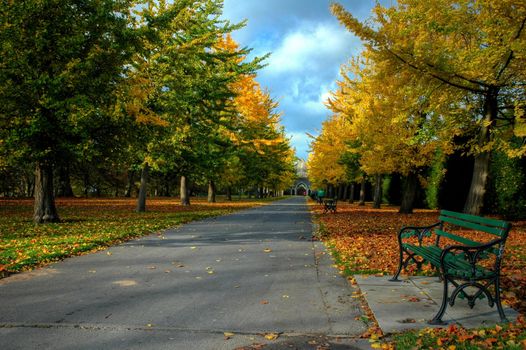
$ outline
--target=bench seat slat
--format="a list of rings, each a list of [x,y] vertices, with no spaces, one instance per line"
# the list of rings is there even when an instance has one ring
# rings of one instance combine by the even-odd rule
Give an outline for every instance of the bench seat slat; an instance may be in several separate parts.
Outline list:
[[[441,210],[440,215],[458,219],[475,223],[483,224],[489,226],[497,227],[505,230],[509,228],[510,224],[508,222],[496,219],[483,217],[478,216],[469,214],[454,212],[446,210]]]
[[[445,261],[448,274],[463,278],[470,278],[472,274],[471,264],[463,259],[460,255],[456,257],[450,255],[447,256]],[[408,250],[420,256],[429,262],[435,267],[440,268],[440,258],[442,251],[438,246],[417,246],[409,244],[404,244],[404,247]],[[491,271],[479,266],[476,266],[475,275],[476,278],[492,278],[495,274]]]
[[[454,234],[442,230],[436,229],[435,232],[437,235],[449,238],[456,241],[466,245],[469,246],[475,246],[480,245],[480,243],[469,239],[464,237],[458,236]]]
[[[501,228],[482,225],[477,223],[466,221],[459,219],[451,217],[445,216],[439,216],[439,220],[455,225],[480,231],[492,234],[501,237],[505,231]]]

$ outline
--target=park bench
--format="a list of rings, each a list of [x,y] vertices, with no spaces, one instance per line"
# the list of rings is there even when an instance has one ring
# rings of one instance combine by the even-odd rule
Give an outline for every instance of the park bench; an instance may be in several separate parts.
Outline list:
[[[467,299],[469,307],[473,308],[477,299],[487,297],[489,306],[496,305],[502,322],[507,321],[500,300],[500,272],[505,243],[511,226],[509,222],[449,211],[441,210],[439,216],[439,222],[430,226],[416,227],[404,227],[398,232],[399,254],[399,268],[391,280],[397,282],[402,268],[407,268],[410,262],[415,263],[419,270],[424,263],[428,263],[440,272],[440,277],[443,282],[443,297],[441,307],[429,324],[438,325],[446,324],[441,320],[448,304],[453,307],[457,296]],[[474,230],[481,239],[475,241],[451,232],[455,230]],[[447,290],[450,282],[455,288],[450,296]],[[494,293],[489,290],[493,285]]]
[[[337,202],[337,198],[334,198],[330,199],[326,199],[323,201],[324,207],[324,213],[326,213],[331,212],[336,213]]]

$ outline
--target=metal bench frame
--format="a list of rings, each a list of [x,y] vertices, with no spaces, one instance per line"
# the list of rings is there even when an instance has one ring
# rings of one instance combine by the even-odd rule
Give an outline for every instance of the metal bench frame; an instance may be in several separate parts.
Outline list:
[[[326,199],[323,201],[324,207],[324,213],[333,212],[331,213],[336,213],[337,203],[337,199],[335,198],[333,199]]]
[[[511,226],[509,222],[449,211],[441,210],[438,222],[430,226],[414,227],[403,227],[398,234],[398,241],[400,250],[398,270],[389,281],[397,281],[402,269],[407,267],[411,262],[415,263],[419,270],[424,263],[429,263],[440,272],[440,276],[443,282],[443,297],[441,307],[435,316],[428,323],[434,325],[442,325],[447,324],[442,319],[448,304],[453,307],[457,295],[467,299],[469,307],[473,308],[477,299],[487,297],[489,306],[492,307],[496,304],[502,323],[507,321],[502,307],[500,295],[500,273],[505,243]],[[499,237],[487,242],[476,242],[444,230],[446,224],[452,225],[457,228],[470,229],[488,233]],[[460,243],[441,247],[440,242],[441,237],[448,238]],[[492,267],[484,266],[479,263],[493,255],[494,262]],[[434,244],[424,244],[424,238],[435,236]],[[476,287],[476,292],[471,294],[465,289],[469,287]],[[408,243],[407,239],[417,237],[417,244]],[[449,296],[448,286],[450,282],[455,288]],[[490,286],[494,286],[495,293],[491,294]]]

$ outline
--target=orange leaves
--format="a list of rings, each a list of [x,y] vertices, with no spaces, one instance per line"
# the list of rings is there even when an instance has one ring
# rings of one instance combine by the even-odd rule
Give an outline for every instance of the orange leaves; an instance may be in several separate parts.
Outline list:
[[[338,254],[337,259],[341,269],[349,274],[358,273],[381,273],[392,274],[398,266],[398,259],[399,249],[396,237],[399,229],[403,226],[420,226],[435,223],[438,217],[438,211],[420,209],[411,215],[398,214],[398,207],[388,207],[380,209],[373,209],[339,202],[337,214],[322,214],[322,208],[314,205],[313,209],[318,215],[320,223],[330,234],[325,240]],[[504,303],[522,312],[526,312],[526,256],[526,221],[513,222],[513,228],[508,239],[503,261],[501,285],[503,291],[502,296]],[[480,239],[475,232],[461,232],[468,238],[475,240]],[[423,266],[424,271],[430,270],[430,266]]]
[[[463,349],[523,349],[526,344],[526,329],[523,316],[519,316],[517,322],[501,326],[499,325],[490,328],[474,329],[467,329],[454,325],[444,328],[426,328],[419,331],[399,334],[395,334],[392,339],[395,343],[389,344],[398,348],[417,349],[446,349],[450,350]]]

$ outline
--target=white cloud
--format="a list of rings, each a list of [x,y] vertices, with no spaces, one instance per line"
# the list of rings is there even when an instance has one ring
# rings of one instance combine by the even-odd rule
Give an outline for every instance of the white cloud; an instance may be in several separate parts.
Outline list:
[[[246,27],[234,33],[234,38],[243,46],[254,48],[251,57],[271,52],[266,67],[259,71],[257,79],[281,103],[279,108],[283,113],[282,123],[292,138],[291,143],[296,148],[298,157],[306,158],[308,150],[308,139],[305,132],[316,133],[330,112],[324,105],[330,90],[336,88],[334,83],[339,77],[340,65],[347,62],[350,57],[359,53],[362,45],[359,40],[347,32],[330,13],[329,8],[331,0],[224,0],[224,17],[236,23],[246,18],[248,22]],[[339,0],[339,2],[361,20],[367,17],[377,0]],[[384,3],[392,0],[379,0]]]
[[[270,58],[267,70],[272,74],[293,73],[306,73],[311,70],[316,70],[324,66],[336,57],[344,56],[346,51],[350,55],[349,45],[353,37],[344,30],[331,23],[318,23],[315,28],[301,28],[285,36],[278,47],[275,49]]]
[[[287,135],[291,140],[291,142],[296,149],[297,156],[301,158],[306,160],[306,154],[307,154],[310,147],[310,143],[312,140],[307,134],[306,132],[288,132]]]

